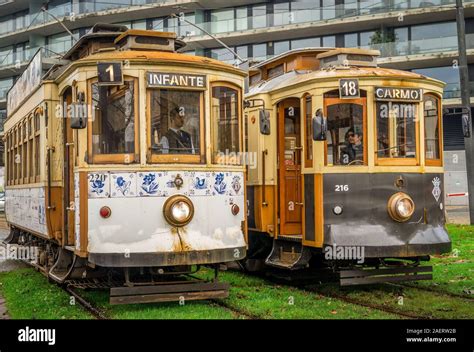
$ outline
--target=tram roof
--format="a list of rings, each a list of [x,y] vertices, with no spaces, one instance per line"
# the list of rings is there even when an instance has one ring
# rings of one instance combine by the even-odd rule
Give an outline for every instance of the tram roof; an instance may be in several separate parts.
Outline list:
[[[393,69],[376,67],[334,67],[330,68],[313,71],[308,70],[302,71],[291,71],[266,81],[262,81],[250,87],[247,95],[259,94],[286,88],[313,80],[323,80],[345,78],[349,77],[352,78],[356,77],[363,78],[378,78],[401,79],[422,79],[429,80],[438,85],[444,86],[444,82],[417,73]]]

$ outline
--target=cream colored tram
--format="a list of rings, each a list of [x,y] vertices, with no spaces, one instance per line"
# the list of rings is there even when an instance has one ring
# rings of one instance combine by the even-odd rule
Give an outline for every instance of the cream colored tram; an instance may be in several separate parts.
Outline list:
[[[250,88],[245,98],[248,129],[248,152],[256,155],[258,167],[249,169],[247,197],[249,202],[248,237],[249,242],[247,268],[254,271],[264,265],[276,268],[294,270],[328,267],[338,274],[342,285],[363,284],[388,281],[431,279],[431,267],[420,265],[433,255],[451,251],[451,243],[445,228],[441,103],[444,83],[415,73],[378,67],[376,61],[379,52],[370,50],[314,48],[291,51],[257,65],[250,74]]]
[[[121,26],[97,25],[79,40],[57,65],[44,74],[39,52],[8,95],[8,115],[5,125],[6,163],[6,217],[12,231],[7,242],[36,247],[38,253],[29,261],[55,281],[81,287],[93,280],[101,287],[110,287],[111,303],[147,302],[225,297],[229,287],[215,279],[209,282],[189,278],[202,265],[216,266],[220,263],[242,259],[246,254],[245,231],[245,170],[239,158],[243,150],[242,89],[246,73],[232,66],[211,59],[176,53],[184,44],[173,33],[133,30]]]

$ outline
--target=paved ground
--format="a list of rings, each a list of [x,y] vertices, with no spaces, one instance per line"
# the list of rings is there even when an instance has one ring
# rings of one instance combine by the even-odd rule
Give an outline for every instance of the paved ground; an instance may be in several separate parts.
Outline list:
[[[469,211],[469,207],[467,206],[448,206],[446,207],[447,215],[447,221],[448,223],[459,224],[469,224],[470,222]]]

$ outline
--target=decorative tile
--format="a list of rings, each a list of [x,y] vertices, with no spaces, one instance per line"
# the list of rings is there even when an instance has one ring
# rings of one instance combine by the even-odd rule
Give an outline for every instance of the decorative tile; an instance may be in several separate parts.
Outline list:
[[[231,196],[240,196],[244,194],[244,185],[243,174],[239,173],[226,173],[225,182],[227,183],[228,187],[228,194]]]
[[[110,193],[110,177],[109,173],[88,173],[88,194],[89,198],[105,198],[109,197]]]
[[[203,196],[211,194],[211,185],[212,187],[211,178],[211,172],[190,172],[188,178],[189,176],[189,188],[188,192],[190,196]]]
[[[188,195],[189,191],[189,185],[190,181],[189,172],[175,171],[171,171],[167,172],[163,172],[162,182],[160,186],[162,196],[168,196],[179,193],[180,194]],[[181,186],[179,187],[175,184],[181,181]]]
[[[137,178],[135,173],[110,173],[111,191],[111,197],[135,197],[137,193],[137,187],[136,178]]]
[[[162,182],[163,172],[138,172],[137,175],[136,186],[137,192],[139,196],[160,196],[161,192],[160,191],[160,186]]]
[[[225,195],[228,191],[228,186],[225,179],[225,173],[223,172],[215,172],[211,173],[211,178],[210,180],[212,184],[211,186],[212,188],[212,195]]]

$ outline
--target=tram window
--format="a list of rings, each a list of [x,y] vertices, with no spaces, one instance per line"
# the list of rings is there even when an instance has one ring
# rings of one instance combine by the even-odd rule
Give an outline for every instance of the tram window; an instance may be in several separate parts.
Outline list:
[[[305,115],[305,138],[306,142],[305,159],[305,167],[312,167],[313,153],[312,122],[312,99],[311,95],[305,95],[304,99]]]
[[[350,103],[341,103],[331,104],[332,98],[325,99],[327,108],[327,119],[328,123],[327,142],[327,165],[366,165],[365,148],[365,135],[364,137],[365,125],[364,107],[362,104]],[[334,99],[334,102],[341,101],[338,99]]]
[[[191,155],[199,156],[201,153],[201,126],[203,122],[201,118],[202,114],[202,93],[196,91],[159,89],[161,90],[150,90],[149,95],[150,117],[150,133],[151,149],[152,155],[159,155],[163,158],[164,155]]]
[[[34,173],[35,179],[38,183],[39,179],[40,173],[40,118],[40,114],[37,112],[34,116],[35,123],[34,121],[35,128],[34,137],[34,168],[35,172]]]
[[[137,139],[136,130],[136,84],[134,80],[126,80],[123,85],[105,86],[101,86],[97,83],[92,83],[92,103],[94,110],[94,116],[91,133],[93,158],[95,162],[111,162],[127,163],[133,161]],[[99,155],[124,155],[123,159],[96,157]]]
[[[384,158],[409,159],[416,160],[416,125],[418,104],[413,103],[376,102],[377,126],[377,158]]]
[[[214,162],[221,163],[232,162],[223,156],[229,153],[236,153],[240,152],[240,146],[239,105],[239,90],[225,86],[214,86],[212,89],[212,102],[211,106],[212,112],[212,121],[213,149]],[[233,159],[233,163],[237,163],[237,159]]]
[[[435,164],[440,164],[440,125],[439,102],[439,98],[432,95],[424,95],[424,114],[425,136],[425,155],[428,165],[430,160],[436,160]]]

